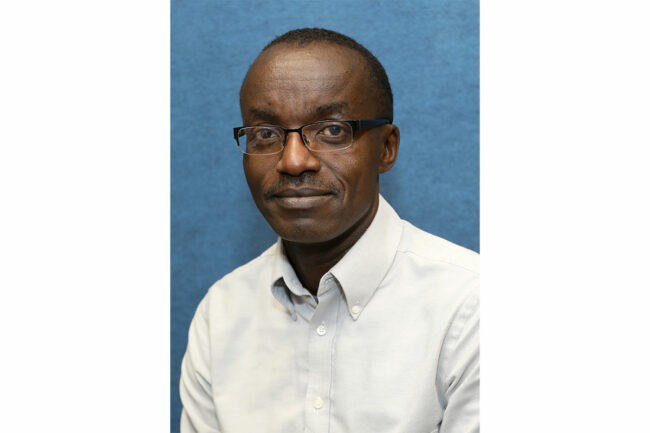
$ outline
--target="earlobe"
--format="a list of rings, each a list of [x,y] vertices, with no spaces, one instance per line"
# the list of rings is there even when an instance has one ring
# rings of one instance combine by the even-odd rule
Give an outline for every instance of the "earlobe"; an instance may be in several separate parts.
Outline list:
[[[383,137],[383,143],[380,156],[379,167],[379,173],[384,173],[390,170],[395,164],[399,149],[400,139],[400,132],[398,126],[390,124],[386,126],[387,131]]]

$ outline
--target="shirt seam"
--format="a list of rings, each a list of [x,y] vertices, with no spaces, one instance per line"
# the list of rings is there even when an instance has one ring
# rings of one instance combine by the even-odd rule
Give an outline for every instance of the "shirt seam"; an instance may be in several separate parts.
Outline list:
[[[445,365],[447,364],[451,355],[454,351],[461,335],[462,335],[470,319],[475,312],[479,305],[479,298],[477,292],[476,294],[473,289],[463,301],[455,318],[451,321],[447,335],[443,340],[441,350],[440,361],[436,372],[436,376],[443,385],[445,378],[440,376],[440,372],[446,369]],[[457,332],[451,334],[455,324],[459,320],[463,321]],[[473,305],[467,305],[472,301],[473,301]]]
[[[453,344],[449,346],[451,346],[455,349],[459,339],[465,329],[469,320],[475,312],[478,307],[478,298],[477,294],[472,290],[464,301],[461,307],[461,310],[467,310],[462,312],[464,312],[463,319],[464,321],[458,331],[457,335],[453,336]],[[473,305],[468,305],[471,300]]]

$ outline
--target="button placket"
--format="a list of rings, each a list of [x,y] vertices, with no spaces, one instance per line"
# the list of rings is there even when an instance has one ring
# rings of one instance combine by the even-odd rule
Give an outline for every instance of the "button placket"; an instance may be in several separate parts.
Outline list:
[[[310,329],[308,363],[308,375],[307,392],[305,404],[305,418],[307,430],[313,432],[325,432],[329,431],[330,407],[329,400],[330,396],[332,375],[332,356],[333,344],[336,334],[338,310],[342,300],[342,293],[333,279],[327,279],[322,282],[322,287],[319,288],[319,302],[310,321]]]

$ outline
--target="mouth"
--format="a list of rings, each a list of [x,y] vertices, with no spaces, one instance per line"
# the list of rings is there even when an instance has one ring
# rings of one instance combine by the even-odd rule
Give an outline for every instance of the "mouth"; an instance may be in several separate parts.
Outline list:
[[[299,189],[287,188],[289,189],[284,189],[272,195],[272,198],[282,207],[289,209],[307,209],[318,205],[332,197],[334,195],[331,191],[311,188],[297,188]]]
[[[272,195],[275,197],[282,198],[302,198],[324,196],[333,194],[330,191],[310,188],[300,188],[296,189],[288,188],[278,192]]]

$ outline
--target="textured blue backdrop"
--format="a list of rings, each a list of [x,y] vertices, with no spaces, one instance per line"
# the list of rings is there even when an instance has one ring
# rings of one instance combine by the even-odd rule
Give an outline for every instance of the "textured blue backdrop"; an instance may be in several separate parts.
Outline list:
[[[385,66],[394,92],[394,122],[401,128],[401,146],[396,167],[380,179],[380,190],[400,215],[422,229],[477,251],[479,247],[479,6],[478,0],[363,1],[193,1],[171,0],[171,404],[171,432],[178,431],[181,405],[178,395],[179,370],[186,343],[189,324],[198,303],[211,284],[236,267],[252,259],[277,239],[255,208],[242,173],[241,156],[232,137],[232,127],[241,125],[238,104],[238,90],[248,67],[266,43],[288,30],[300,27],[324,27],[349,35],[372,51]]]

